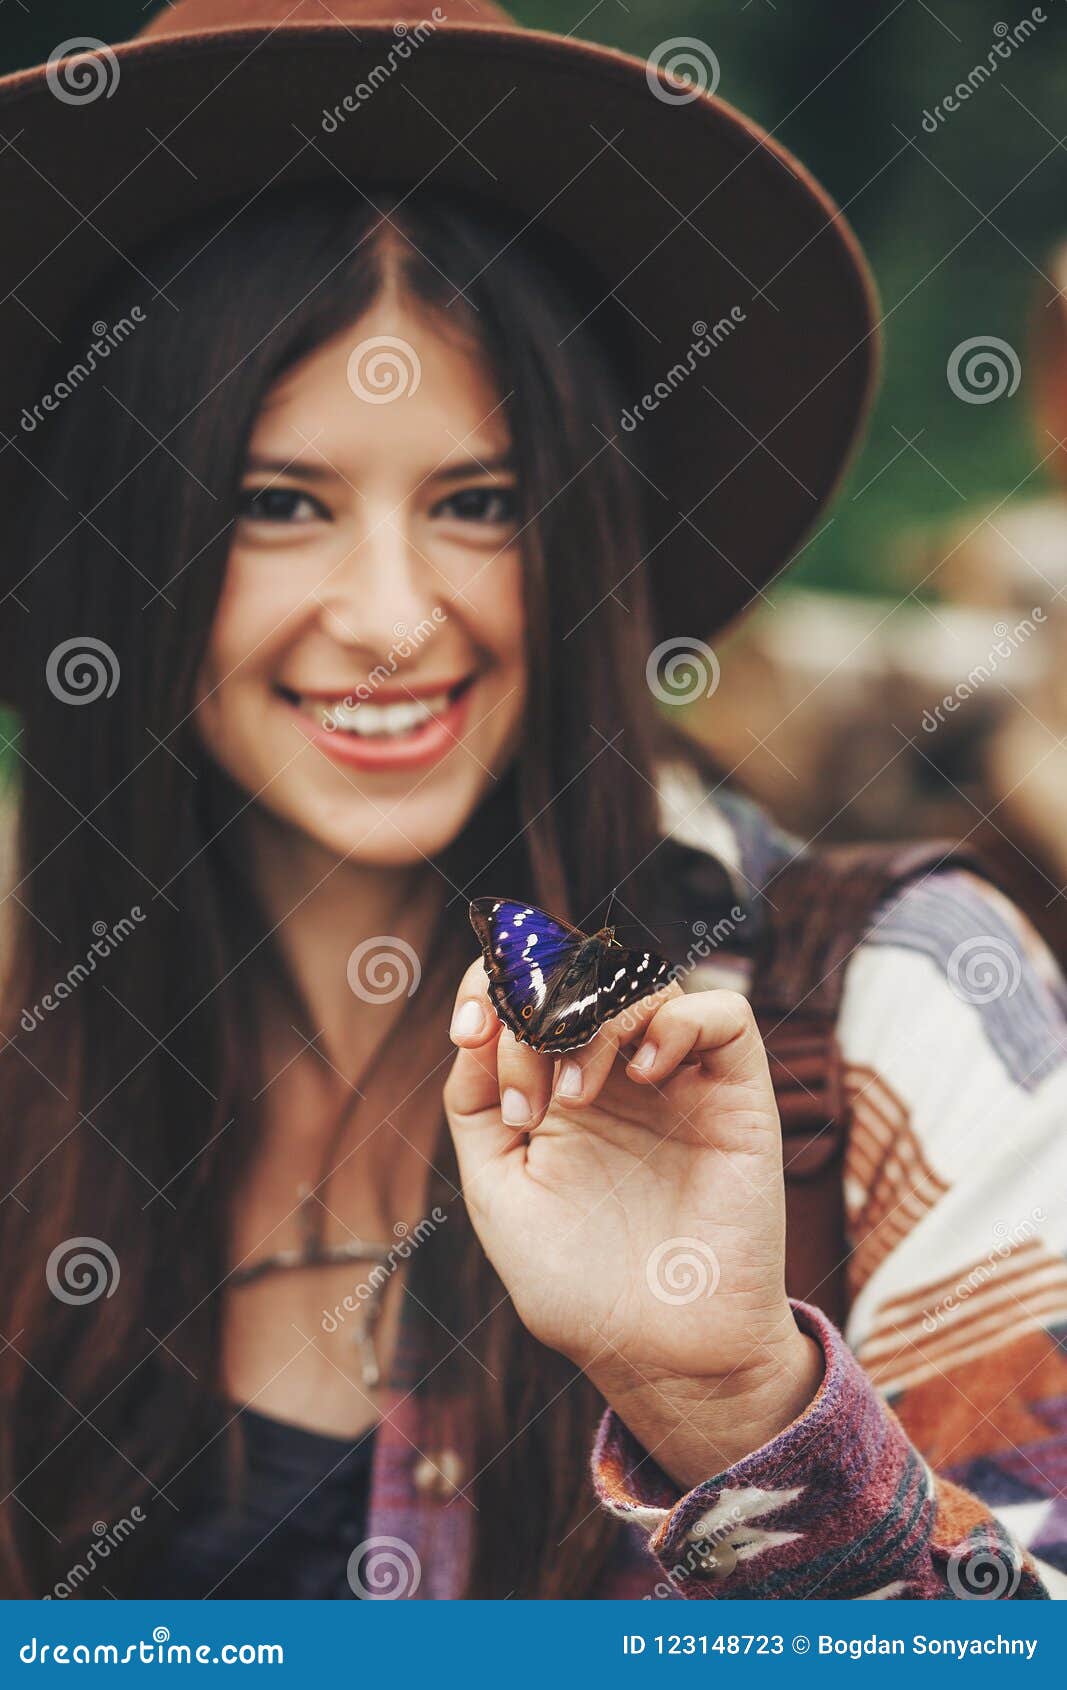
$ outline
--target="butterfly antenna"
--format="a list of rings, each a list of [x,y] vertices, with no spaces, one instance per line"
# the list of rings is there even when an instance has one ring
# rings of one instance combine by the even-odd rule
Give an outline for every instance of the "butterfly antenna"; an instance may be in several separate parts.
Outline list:
[[[656,928],[662,928],[677,925],[693,926],[693,921],[688,918],[677,918],[668,920],[655,922]],[[645,924],[635,921],[628,921],[626,922],[620,922],[617,926],[628,927],[634,927]]]

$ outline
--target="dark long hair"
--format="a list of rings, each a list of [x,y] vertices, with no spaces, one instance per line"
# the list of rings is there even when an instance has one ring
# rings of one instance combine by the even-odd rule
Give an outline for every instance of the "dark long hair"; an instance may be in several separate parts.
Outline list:
[[[154,1522],[175,1520],[161,1488],[223,1424],[219,1324],[232,1196],[256,1146],[257,1014],[266,980],[285,971],[231,850],[244,803],[209,763],[194,728],[194,685],[220,593],[247,439],[263,397],[280,372],[366,310],[382,284],[381,206],[322,189],[280,194],[171,235],[99,291],[84,321],[142,321],[27,440],[27,509],[20,554],[19,877],[0,1054],[0,1154],[9,1194],[0,1231],[5,1338],[0,1364],[1,1560],[7,1594],[41,1595],[101,1522],[145,1504]],[[604,308],[576,332],[590,283],[561,256],[512,238],[495,214],[416,195],[390,213],[404,243],[403,284],[423,306],[477,335],[506,395],[521,487],[529,662],[534,681],[520,756],[453,849],[450,870],[471,893],[501,886],[583,920],[618,886],[630,909],[650,907],[659,863],[653,778],[658,733],[642,671],[651,643],[642,568],[640,480],[609,442],[625,395],[625,339]],[[585,1379],[525,1333],[465,1218],[440,1233],[460,1259],[448,1274],[412,1261],[421,1299],[480,1350],[498,1384],[487,1398],[480,1371],[477,1546],[469,1594],[584,1595],[594,1586],[616,1527],[593,1503],[586,1466],[598,1401]],[[121,1259],[121,1292],[83,1306],[53,1296],[45,1266],[56,1244],[81,1237],[111,1241]],[[59,650],[101,641],[87,662],[118,667],[122,683],[83,709],[63,701]],[[446,1131],[435,1158],[446,1185],[458,1186]],[[106,969],[83,966],[94,938],[109,951]],[[463,907],[455,903],[451,935],[462,946]]]

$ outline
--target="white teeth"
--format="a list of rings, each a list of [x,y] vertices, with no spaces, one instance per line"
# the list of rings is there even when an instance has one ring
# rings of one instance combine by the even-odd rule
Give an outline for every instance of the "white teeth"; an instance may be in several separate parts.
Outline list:
[[[322,726],[331,731],[340,730],[362,737],[381,736],[398,736],[412,732],[436,715],[443,713],[449,705],[449,692],[443,692],[415,700],[391,703],[355,702],[350,704],[341,699],[334,701],[316,701],[315,709]]]

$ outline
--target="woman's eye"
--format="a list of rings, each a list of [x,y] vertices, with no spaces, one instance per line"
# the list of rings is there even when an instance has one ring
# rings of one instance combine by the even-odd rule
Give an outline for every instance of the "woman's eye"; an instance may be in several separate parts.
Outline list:
[[[448,515],[463,521],[495,525],[510,523],[516,519],[517,501],[516,489],[508,486],[478,486],[459,490],[440,502],[434,513]]]
[[[238,516],[245,520],[278,524],[303,523],[325,517],[327,513],[314,497],[297,489],[277,486],[243,489],[238,502]]]

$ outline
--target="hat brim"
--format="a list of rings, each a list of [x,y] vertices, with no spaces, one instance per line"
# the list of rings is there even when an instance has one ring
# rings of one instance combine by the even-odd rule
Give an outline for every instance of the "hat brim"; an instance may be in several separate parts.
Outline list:
[[[630,455],[637,431],[649,450],[657,526],[648,557],[659,637],[709,636],[758,596],[811,531],[848,459],[869,402],[877,365],[877,316],[871,280],[853,234],[827,194],[776,141],[724,102],[705,93],[682,101],[651,90],[644,61],[536,31],[442,24],[389,76],[379,72],[398,40],[391,25],[314,26],[254,27],[132,42],[115,48],[111,91],[85,103],[64,103],[50,90],[43,66],[0,83],[0,202],[9,207],[1,258],[2,496],[15,499],[25,470],[19,451],[21,410],[40,400],[55,343],[87,289],[102,272],[125,262],[148,311],[154,290],[129,258],[139,244],[177,218],[302,178],[434,184],[506,203],[531,225],[553,231],[582,255],[630,318],[641,379],[614,445]],[[8,560],[0,625],[9,636],[19,585]],[[352,111],[340,104],[373,76],[373,93]],[[342,109],[332,132],[322,117]]]

